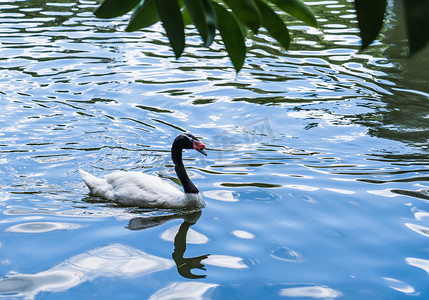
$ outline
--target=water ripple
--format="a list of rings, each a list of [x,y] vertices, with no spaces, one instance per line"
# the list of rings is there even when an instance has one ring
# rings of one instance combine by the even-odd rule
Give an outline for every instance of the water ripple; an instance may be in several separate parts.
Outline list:
[[[279,247],[277,248],[271,252],[271,256],[276,259],[288,262],[295,263],[301,263],[305,261],[305,260],[301,254],[296,251],[290,249],[286,247]]]
[[[0,294],[17,297],[23,297],[32,299],[41,292],[55,292],[67,290],[89,280],[93,280],[100,277],[117,277],[143,275],[171,268],[174,263],[169,260],[147,254],[141,251],[119,244],[114,244],[92,250],[72,257],[62,263],[42,272],[31,274],[15,274],[0,280]]]
[[[124,31],[130,15],[106,20],[94,18],[93,12],[99,2],[83,0],[64,2],[18,1],[0,2],[0,164],[1,266],[0,290],[8,297],[32,297],[61,291],[65,298],[79,298],[88,287],[97,298],[121,298],[125,290],[129,297],[160,298],[178,295],[213,298],[264,298],[288,297],[327,298],[408,296],[427,298],[426,276],[415,276],[416,272],[428,271],[425,241],[428,236],[427,212],[428,130],[427,52],[406,60],[391,57],[390,23],[374,44],[362,53],[352,1],[307,1],[317,15],[320,26],[314,29],[286,16],[293,42],[286,52],[262,28],[259,34],[249,37],[247,59],[242,71],[236,75],[219,38],[215,40],[210,50],[204,48],[195,28],[187,26],[187,46],[182,57],[177,61],[160,24],[130,34]],[[169,152],[173,136],[187,131],[197,134],[207,146],[208,156],[203,158],[193,151],[184,151],[185,165],[208,204],[200,218],[187,233],[188,250],[212,254],[205,261],[208,281],[179,282],[170,258],[177,226],[178,211],[151,211],[120,207],[90,196],[77,171],[79,167],[102,175],[114,170],[136,170],[177,182]]]
[[[56,230],[71,230],[80,228],[81,226],[74,224],[59,222],[32,222],[30,223],[25,223],[12,226],[6,229],[5,231],[11,232],[28,233],[39,233],[48,232]]]

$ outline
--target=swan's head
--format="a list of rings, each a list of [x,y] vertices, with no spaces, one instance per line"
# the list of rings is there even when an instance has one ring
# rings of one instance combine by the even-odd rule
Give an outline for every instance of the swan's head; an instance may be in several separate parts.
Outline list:
[[[184,133],[178,136],[178,137],[184,149],[194,149],[206,156],[207,156],[207,153],[203,150],[205,149],[205,145],[199,141],[196,137],[191,134],[187,133]]]

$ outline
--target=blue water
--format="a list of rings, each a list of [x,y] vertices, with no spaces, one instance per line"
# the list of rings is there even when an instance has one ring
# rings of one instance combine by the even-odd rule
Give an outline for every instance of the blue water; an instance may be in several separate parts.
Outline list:
[[[290,29],[295,38],[290,51],[285,52],[263,33],[248,41],[249,53],[243,70],[236,75],[218,40],[210,51],[202,47],[198,36],[190,35],[184,56],[176,61],[159,24],[141,32],[124,33],[127,17],[109,21],[97,19],[92,14],[97,1],[66,2],[18,1],[0,3],[0,231],[0,296],[7,299],[334,299],[427,299],[429,295],[429,232],[428,137],[427,120],[429,115],[427,50],[410,59],[404,58],[402,48],[394,48],[401,33],[392,22],[377,43],[362,53],[351,4],[344,1],[309,1],[320,22],[320,29],[314,29],[290,19]],[[184,155],[188,172],[208,203],[201,213],[185,217],[172,211],[156,211],[119,207],[90,196],[77,170],[82,169],[100,176],[115,170],[140,171],[174,181],[175,175],[169,153],[174,136],[185,131],[193,133],[207,145],[208,157],[189,150]]]

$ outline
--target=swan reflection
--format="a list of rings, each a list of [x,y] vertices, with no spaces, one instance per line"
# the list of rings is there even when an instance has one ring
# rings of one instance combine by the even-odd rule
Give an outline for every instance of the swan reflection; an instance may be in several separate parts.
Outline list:
[[[180,226],[178,231],[174,238],[174,250],[172,257],[176,265],[178,273],[182,276],[189,279],[194,279],[205,278],[207,275],[197,275],[190,272],[194,269],[206,270],[204,265],[202,264],[202,260],[207,259],[210,254],[207,254],[195,257],[185,258],[184,256],[186,249],[186,239],[189,228],[197,222],[201,215],[202,211],[197,211],[190,214],[184,215],[153,216],[151,217],[140,217],[131,219],[129,223],[128,228],[132,230],[140,230],[160,225],[172,219],[183,218],[184,222]]]

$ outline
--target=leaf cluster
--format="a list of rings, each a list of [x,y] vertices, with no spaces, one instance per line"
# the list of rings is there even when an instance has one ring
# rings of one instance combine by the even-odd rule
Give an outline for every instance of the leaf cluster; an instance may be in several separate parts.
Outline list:
[[[185,25],[193,23],[207,48],[212,44],[217,33],[219,33],[232,64],[237,72],[243,67],[246,53],[245,39],[249,33],[257,34],[260,28],[264,27],[270,35],[287,50],[290,43],[290,36],[284,19],[279,15],[278,11],[283,11],[311,26],[317,27],[317,21],[311,9],[300,0],[162,0],[105,0],[101,6],[95,11],[95,15],[100,18],[111,18],[123,15],[133,10],[126,31],[135,31],[152,25],[161,20],[172,48],[177,59],[181,56],[185,47]]]
[[[317,27],[317,21],[311,9],[300,0],[104,0],[101,6],[95,11],[95,15],[100,18],[111,18],[121,16],[131,11],[132,13],[126,31],[135,31],[152,25],[160,21],[165,30],[171,46],[177,59],[181,56],[185,47],[185,26],[191,24],[195,26],[206,47],[210,46],[213,42],[218,32],[236,72],[239,72],[244,63],[246,52],[245,40],[249,33],[257,34],[261,27],[265,28],[269,35],[285,48],[289,49],[290,37],[285,19],[280,15],[284,12],[312,27]],[[402,0],[404,4],[410,54],[413,54],[424,47],[429,39],[429,0]],[[355,7],[362,41],[362,49],[366,48],[375,40],[381,29],[385,19],[387,0],[354,0]]]
[[[403,0],[403,4],[405,9],[405,19],[409,51],[410,55],[414,54],[423,48],[427,43],[429,39],[429,0]],[[375,40],[381,29],[384,22],[386,12],[387,0],[356,0],[354,1],[362,42],[362,49],[364,49],[368,46]]]

